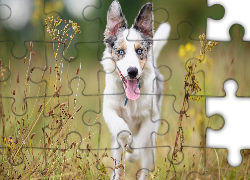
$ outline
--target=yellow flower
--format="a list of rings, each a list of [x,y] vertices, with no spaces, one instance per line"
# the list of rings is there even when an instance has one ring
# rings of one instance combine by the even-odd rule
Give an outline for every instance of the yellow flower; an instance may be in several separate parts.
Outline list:
[[[192,50],[192,44],[191,43],[187,43],[185,47],[186,52],[188,52]]]
[[[180,44],[178,53],[179,57],[184,57],[186,53],[185,50],[185,48],[182,44],[181,46]]]

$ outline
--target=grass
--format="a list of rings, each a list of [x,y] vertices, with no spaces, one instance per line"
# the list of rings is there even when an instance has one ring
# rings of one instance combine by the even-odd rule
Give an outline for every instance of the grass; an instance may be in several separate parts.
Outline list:
[[[200,85],[199,87],[199,82],[195,77],[196,69],[199,64],[205,59],[206,54],[208,51],[212,52],[212,49],[216,46],[217,46],[218,42],[211,41],[207,41],[206,38],[205,34],[199,36],[200,39],[201,47],[201,48],[199,57],[196,63],[192,64],[191,65],[191,61],[188,67],[184,82],[184,87],[185,91],[184,95],[182,109],[181,107],[179,118],[177,132],[175,143],[170,163],[167,173],[166,178],[168,178],[169,173],[172,166],[172,164],[174,168],[174,161],[177,161],[177,157],[179,152],[182,152],[184,140],[184,133],[182,125],[183,118],[185,117],[186,121],[189,116],[187,114],[189,98],[190,99],[197,101],[199,101],[202,96],[196,97],[196,96],[201,90]],[[176,171],[174,177],[176,177]],[[179,142],[180,140],[179,145],[178,144],[178,140]],[[175,172],[175,167],[174,170]]]
[[[51,43],[47,45],[49,50],[49,61],[46,66],[38,61],[41,53],[34,44],[30,43],[29,56],[18,64],[14,64],[11,59],[7,64],[6,60],[1,62],[1,81],[6,80],[9,70],[12,74],[9,80],[0,83],[1,92],[0,105],[1,134],[0,163],[0,175],[2,179],[106,179],[110,179],[112,169],[104,167],[113,167],[113,159],[110,152],[111,136],[101,114],[97,113],[101,111],[99,103],[103,97],[90,95],[97,93],[98,83],[92,79],[97,79],[97,71],[102,68],[100,64],[90,63],[87,67],[83,57],[76,59],[70,56],[66,61],[61,54],[67,56],[70,50],[71,43],[77,36],[81,27],[78,27],[76,23],[72,22],[67,23],[63,20],[51,18],[46,20],[48,31],[48,35],[51,39]],[[212,149],[204,148],[206,128],[220,129],[224,121],[218,116],[209,119],[205,117],[205,98],[198,95],[204,93],[202,83],[202,73],[193,73],[202,70],[211,75],[206,77],[206,95],[213,94],[222,95],[221,84],[226,77],[238,77],[237,72],[242,68],[242,64],[238,63],[237,59],[249,55],[248,49],[239,47],[238,51],[231,51],[231,54],[222,54],[228,49],[233,49],[234,44],[226,45],[219,44],[211,53],[203,58],[197,51],[200,43],[194,43],[180,44],[180,48],[169,51],[164,49],[158,61],[158,65],[167,64],[172,70],[177,66],[180,70],[177,75],[173,73],[173,78],[166,82],[164,88],[164,94],[170,94],[174,92],[185,98],[175,102],[177,110],[181,110],[183,99],[186,104],[182,110],[182,114],[177,114],[173,109],[174,98],[170,96],[164,96],[162,108],[162,119],[166,119],[170,124],[162,122],[158,133],[162,134],[169,128],[168,134],[157,137],[157,146],[163,146],[170,145],[171,149],[167,147],[156,147],[155,170],[149,174],[149,179],[177,179],[186,179],[187,175],[191,179],[249,179],[250,158],[248,150],[242,151],[243,161],[241,166],[235,168],[228,165],[227,160],[227,149]],[[130,163],[125,160],[123,155],[121,170],[121,179],[135,179],[135,175],[140,168],[140,162]],[[202,61],[189,61],[190,64],[186,64],[187,59],[199,56]],[[247,91],[247,85],[240,90],[241,94]],[[100,74],[100,82],[104,82],[104,73]],[[104,88],[104,84],[99,84],[101,93]],[[186,66],[191,66],[190,71],[184,70]],[[194,91],[196,96],[186,96]],[[164,61],[168,55],[172,61]],[[24,97],[32,97],[27,99],[23,102]],[[188,102],[190,107],[186,112]],[[219,80],[211,84],[214,79]],[[199,62],[197,68],[195,62]],[[187,116],[181,115],[185,112]]]

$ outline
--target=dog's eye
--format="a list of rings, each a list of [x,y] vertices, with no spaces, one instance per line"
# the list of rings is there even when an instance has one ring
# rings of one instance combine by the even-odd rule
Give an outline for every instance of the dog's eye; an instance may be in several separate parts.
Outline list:
[[[124,50],[120,50],[119,49],[118,54],[123,55],[124,55]]]
[[[140,49],[138,49],[137,48],[136,53],[140,55],[141,53],[142,55],[142,50]]]

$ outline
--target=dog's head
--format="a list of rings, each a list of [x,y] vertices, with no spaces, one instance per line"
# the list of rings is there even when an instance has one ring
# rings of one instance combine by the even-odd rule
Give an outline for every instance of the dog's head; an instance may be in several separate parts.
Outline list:
[[[138,84],[144,68],[147,62],[149,49],[152,44],[153,34],[153,21],[152,4],[150,3],[143,5],[134,21],[134,23],[130,29],[127,29],[128,26],[125,17],[122,12],[119,2],[115,0],[110,6],[107,16],[107,23],[105,33],[104,32],[105,37],[104,41],[106,45],[110,52],[113,63],[116,64],[117,70],[119,73],[124,86],[126,90],[126,94],[129,99],[134,100],[139,97],[139,93]],[[128,36],[130,40],[128,40]]]

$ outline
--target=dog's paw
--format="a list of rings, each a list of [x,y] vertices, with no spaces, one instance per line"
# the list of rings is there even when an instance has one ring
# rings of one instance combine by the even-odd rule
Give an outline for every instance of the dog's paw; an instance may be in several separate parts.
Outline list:
[[[124,128],[123,126],[123,129],[119,131],[117,131],[117,139],[119,143],[125,151],[129,153],[133,153],[134,150],[133,149],[135,143],[133,137],[133,136],[129,129],[128,128]]]
[[[140,154],[141,150],[139,149],[135,149],[133,153],[129,154],[131,153],[126,152],[125,157],[127,161],[131,162],[135,162],[140,158]]]
[[[134,150],[132,149],[134,146],[134,141],[133,144],[132,142],[133,138],[132,134],[131,132],[123,131],[125,132],[121,132],[118,136],[118,140],[120,143],[122,147],[125,151],[129,153],[133,153]],[[132,144],[131,146],[131,142]]]

